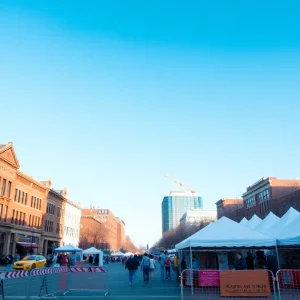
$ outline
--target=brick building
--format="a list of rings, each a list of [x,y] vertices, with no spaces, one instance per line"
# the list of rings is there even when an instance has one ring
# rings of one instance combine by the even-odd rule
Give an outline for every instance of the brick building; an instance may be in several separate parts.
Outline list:
[[[14,254],[18,252],[23,255],[31,251],[42,251],[42,238],[43,230],[42,225],[44,212],[46,211],[47,199],[49,188],[19,170],[20,165],[15,153],[12,142],[5,145],[0,145],[0,237],[0,254]]]
[[[109,244],[109,248],[114,251],[118,251],[122,246],[122,241],[124,241],[125,237],[125,223],[118,218],[113,214],[111,210],[107,209],[100,209],[92,208],[90,209],[82,209],[82,216],[90,216],[102,223],[104,223],[104,225],[107,230],[107,243]]]
[[[226,216],[228,217],[236,214],[236,211],[241,212],[241,210],[244,206],[244,202],[242,198],[221,198],[220,200],[216,202],[217,214],[218,219],[224,216]]]
[[[225,216],[239,222],[245,216],[248,220],[255,214],[261,218],[263,218],[271,211],[278,216],[281,217],[291,206],[298,210],[300,209],[300,179],[278,179],[274,177],[265,177],[256,182],[248,187],[247,187],[246,191],[242,196],[242,202],[235,207],[228,203],[220,200],[216,203],[217,207],[218,218]]]
[[[82,216],[81,218],[80,229],[80,240],[79,245],[80,247],[85,249],[91,247],[95,247],[99,249],[109,249],[109,246],[107,242],[107,235],[108,237],[107,230],[105,224],[99,221],[95,218],[91,216]]]

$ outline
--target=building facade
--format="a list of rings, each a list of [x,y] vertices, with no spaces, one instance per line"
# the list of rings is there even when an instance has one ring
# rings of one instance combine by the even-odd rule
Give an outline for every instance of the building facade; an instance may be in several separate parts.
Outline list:
[[[46,255],[53,252],[54,249],[60,246],[63,238],[64,226],[64,213],[65,209],[66,201],[63,195],[53,189],[50,189],[47,199],[47,203],[46,212],[43,218],[43,228],[44,232],[42,237],[43,249],[43,254]],[[51,180],[42,183],[49,188],[51,188]]]
[[[46,210],[49,188],[27,175],[19,171],[19,164],[12,142],[5,145],[0,145],[0,236],[0,254],[12,254],[13,256],[17,253],[24,255],[34,252],[42,252],[43,248],[42,239],[43,229],[42,225],[43,221],[43,217]]]
[[[192,209],[194,210],[189,210],[185,213],[184,214],[180,220],[180,224],[192,225],[196,224],[212,222],[216,220],[217,220],[217,211],[215,210],[210,210]]]
[[[200,197],[196,194],[192,192],[188,191],[171,191],[170,194],[164,197],[162,203],[162,232],[163,234],[175,228],[180,224],[180,220],[183,215],[189,210],[194,209],[203,209],[203,202],[202,197]]]
[[[225,216],[238,222],[244,218],[244,217],[249,220],[255,214],[261,218],[266,217],[269,212],[272,212],[278,216],[281,217],[291,206],[299,210],[300,206],[300,179],[278,179],[274,177],[265,177],[247,187],[246,192],[243,193],[241,201],[237,206],[233,206],[228,202],[220,200],[216,203],[217,207],[218,218]]]
[[[64,223],[63,221],[64,226],[62,242],[62,245],[66,245],[70,244],[77,247],[79,246],[80,226],[80,222],[81,218],[82,210],[79,204],[75,203],[65,197],[67,197],[67,190],[65,189],[62,191],[56,191],[58,192],[65,198],[64,215]]]
[[[221,198],[220,200],[216,202],[217,214],[218,219],[219,219],[224,216],[229,217],[227,216],[232,216],[237,214],[236,218],[238,219],[239,217],[239,213],[242,217],[244,214],[243,210],[244,208],[244,200],[241,198]]]
[[[109,246],[109,249],[113,251],[118,251],[122,246],[122,241],[124,241],[125,237],[125,223],[118,218],[113,214],[111,210],[107,209],[93,208],[89,208],[91,209],[83,209],[82,211],[82,215],[85,216],[91,216],[100,222],[103,223],[107,231],[107,236],[106,241]]]

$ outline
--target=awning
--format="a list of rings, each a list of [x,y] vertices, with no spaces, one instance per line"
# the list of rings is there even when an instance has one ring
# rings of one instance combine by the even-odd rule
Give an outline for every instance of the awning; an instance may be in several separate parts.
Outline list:
[[[38,245],[35,243],[31,243],[21,242],[17,242],[17,244],[23,247],[30,248],[38,248]]]

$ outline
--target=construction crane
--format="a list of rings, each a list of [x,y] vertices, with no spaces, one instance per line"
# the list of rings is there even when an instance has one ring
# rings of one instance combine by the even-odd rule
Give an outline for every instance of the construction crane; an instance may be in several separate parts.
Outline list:
[[[174,183],[179,185],[192,193],[196,193],[196,190],[193,189],[188,187],[189,186],[187,186],[182,182],[174,178],[167,174],[166,173],[165,178],[172,180]]]

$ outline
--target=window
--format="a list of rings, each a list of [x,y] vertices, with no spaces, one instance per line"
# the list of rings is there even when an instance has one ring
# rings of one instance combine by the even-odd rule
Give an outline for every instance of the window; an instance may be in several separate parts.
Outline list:
[[[7,190],[7,198],[10,198],[11,188],[12,182],[9,181],[8,183]]]
[[[15,224],[17,224],[18,223],[19,211],[16,211],[16,213]]]
[[[27,214],[23,213],[23,218],[22,225],[25,226],[25,221],[26,215]]]
[[[17,201],[18,189],[15,189],[14,199],[15,203]]]
[[[2,216],[3,204],[0,204],[0,221],[2,218]]]
[[[8,207],[8,206],[5,206],[4,217],[4,221],[5,223],[7,219]]]
[[[246,208],[250,208],[255,206],[256,204],[255,200],[255,196],[251,196],[251,197],[245,200]]]
[[[6,179],[3,179],[2,184],[1,192],[1,196],[4,196],[6,187]]]
[[[36,197],[34,197],[33,209],[34,208],[36,208]]]
[[[269,190],[267,189],[263,191],[258,194],[258,199],[259,203],[262,203],[268,200],[269,200]]]
[[[20,212],[19,225],[21,225],[23,217],[23,213],[21,212]]]
[[[12,213],[11,223],[14,223],[14,219],[15,211],[14,209]]]
[[[27,205],[27,201],[28,193],[26,193],[25,196],[25,205]]]
[[[56,234],[59,234],[59,223],[57,223],[56,232]]]
[[[21,192],[22,191],[18,190],[18,204],[20,202]]]
[[[24,204],[25,198],[25,194],[26,193],[22,192],[22,199],[21,203]]]
[[[31,226],[31,217],[33,216],[29,215],[29,226]]]

